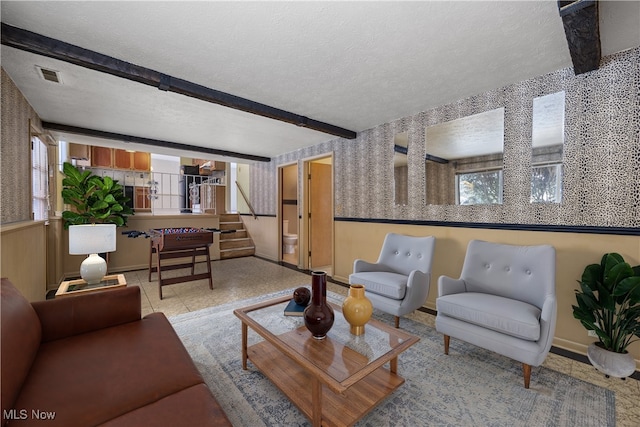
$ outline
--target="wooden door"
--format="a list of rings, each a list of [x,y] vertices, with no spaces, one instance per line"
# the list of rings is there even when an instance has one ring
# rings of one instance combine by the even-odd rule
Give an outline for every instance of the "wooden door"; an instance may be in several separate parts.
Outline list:
[[[310,268],[317,268],[332,265],[332,234],[333,212],[332,168],[331,164],[315,162],[310,162],[309,167],[310,174],[309,181],[309,228]]]

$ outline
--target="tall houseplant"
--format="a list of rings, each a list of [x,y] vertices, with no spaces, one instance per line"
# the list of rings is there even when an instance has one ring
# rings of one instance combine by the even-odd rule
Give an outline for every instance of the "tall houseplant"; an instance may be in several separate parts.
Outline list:
[[[63,166],[64,177],[63,182],[62,196],[64,203],[71,205],[73,209],[62,212],[65,230],[71,225],[98,223],[108,223],[126,227],[128,216],[134,214],[133,210],[125,204],[131,199],[124,195],[123,187],[110,177],[101,177],[93,174],[89,171],[81,171],[66,161]]]
[[[589,346],[588,353],[589,359],[594,366],[608,375],[623,377],[630,375],[635,369],[635,363],[632,358],[627,352],[627,347],[640,336],[640,266],[631,267],[619,253],[607,253],[602,258],[600,264],[591,264],[585,268],[580,281],[580,290],[576,290],[577,306],[573,306],[573,314],[587,330],[594,331],[599,341]],[[626,363],[631,371],[626,375],[620,370],[621,366],[599,366],[607,363],[613,358],[609,355],[602,357],[598,356],[598,348],[611,352],[625,355],[626,362],[614,362],[618,363]],[[614,371],[607,372],[607,368]]]

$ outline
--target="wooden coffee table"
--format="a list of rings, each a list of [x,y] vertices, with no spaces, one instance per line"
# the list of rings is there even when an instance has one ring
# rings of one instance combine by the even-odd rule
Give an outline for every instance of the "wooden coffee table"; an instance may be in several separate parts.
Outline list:
[[[372,319],[367,323],[364,334],[359,336],[352,335],[339,307],[332,304],[335,314],[335,323],[324,340],[315,340],[306,328],[302,317],[284,316],[283,311],[292,296],[287,296],[234,310],[234,314],[242,321],[242,359],[243,369],[247,369],[247,359],[277,386],[312,422],[313,426],[347,426],[355,423],[401,385],[405,382],[397,373],[398,355],[417,342],[420,338]],[[248,347],[248,331],[249,327],[264,339]]]

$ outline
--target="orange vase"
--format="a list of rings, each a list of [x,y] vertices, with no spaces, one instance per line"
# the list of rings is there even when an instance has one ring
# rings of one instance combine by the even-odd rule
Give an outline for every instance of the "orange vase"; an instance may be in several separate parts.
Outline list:
[[[365,289],[364,285],[356,284],[351,284],[348,297],[344,301],[342,307],[343,314],[345,318],[350,325],[350,332],[355,335],[362,335],[365,331],[365,325],[369,320],[373,311],[373,307],[371,302],[365,295]]]

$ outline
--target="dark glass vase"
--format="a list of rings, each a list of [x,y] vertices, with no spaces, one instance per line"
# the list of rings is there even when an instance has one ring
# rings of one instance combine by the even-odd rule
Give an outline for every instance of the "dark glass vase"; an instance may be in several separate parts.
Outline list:
[[[326,272],[312,271],[312,295],[311,302],[304,311],[304,321],[305,325],[315,339],[324,339],[327,333],[331,328],[334,322],[334,313],[332,308],[326,301]]]

